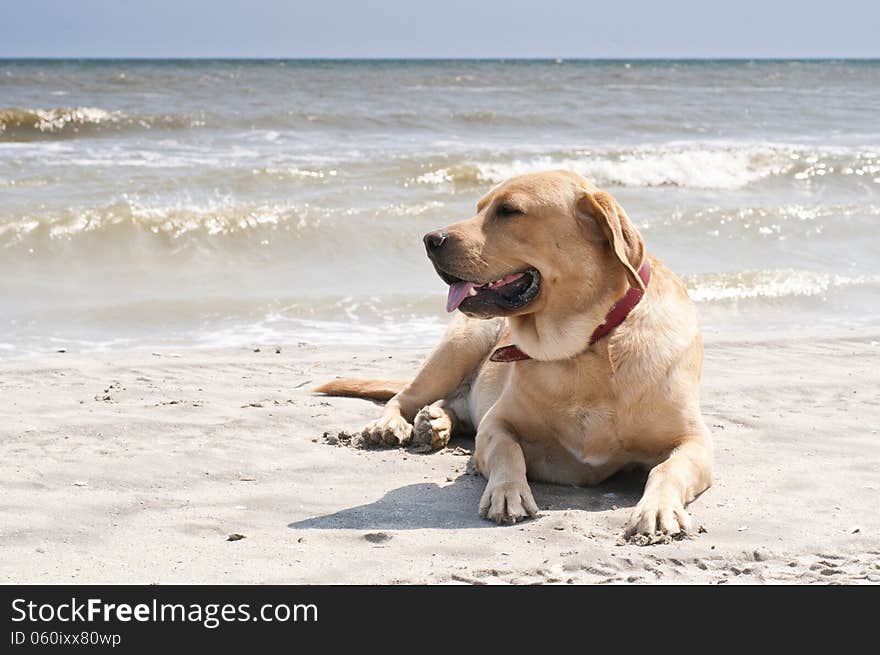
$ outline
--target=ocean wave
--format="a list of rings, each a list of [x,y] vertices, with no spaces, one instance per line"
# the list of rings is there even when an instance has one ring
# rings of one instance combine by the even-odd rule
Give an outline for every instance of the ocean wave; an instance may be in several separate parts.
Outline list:
[[[576,171],[601,186],[636,187],[678,187],[700,189],[736,190],[769,178],[786,177],[795,184],[833,175],[860,177],[869,182],[880,183],[880,152],[833,149],[812,149],[802,146],[776,145],[668,145],[660,146],[643,146],[625,149],[564,151],[503,159],[494,157],[448,163],[411,177],[408,182],[439,187],[470,187],[481,184],[495,184],[517,175],[547,169],[562,168]]]
[[[364,244],[364,222],[371,224],[367,233],[376,246],[410,248],[418,244],[419,226],[400,222],[442,212],[445,203],[435,200],[407,203],[395,202],[363,207],[323,207],[289,201],[243,202],[230,195],[196,199],[185,197],[164,201],[124,195],[110,203],[93,207],[74,207],[31,213],[0,220],[0,249],[37,250],[51,256],[56,245],[83,242],[89,248],[130,248],[144,245],[143,236],[173,252],[189,247],[208,248],[259,256],[259,251],[270,244],[315,243],[333,244],[340,249],[358,249]]]
[[[174,240],[194,234],[210,237],[240,233],[257,233],[261,228],[282,226],[286,229],[303,229],[309,224],[294,204],[286,203],[259,203],[239,204],[228,198],[214,199],[200,203],[183,200],[155,204],[124,196],[119,200],[100,207],[70,208],[35,216],[26,216],[0,224],[0,248],[21,244],[32,245],[60,240],[68,240],[82,236],[109,233],[114,237],[124,227]]]
[[[10,108],[0,109],[0,141],[25,141],[66,138],[72,138],[107,131],[188,128],[201,126],[205,124],[203,119],[181,114],[147,115],[128,115],[120,111],[111,111],[95,107],[60,107],[48,109],[32,109]]]
[[[338,170],[331,168],[326,170],[317,168],[304,168],[293,166],[283,167],[267,166],[265,167],[252,169],[251,173],[256,176],[265,175],[277,179],[312,180],[330,180],[338,175]]]
[[[692,208],[685,210],[675,206],[668,214],[654,217],[639,215],[638,226],[647,234],[671,230],[679,233],[682,229],[698,230],[697,234],[704,234],[712,237],[758,239],[782,239],[791,237],[814,238],[832,227],[838,235],[860,232],[870,236],[874,232],[876,219],[880,214],[880,203],[846,203],[812,204],[790,203],[782,205],[731,207],[712,206],[698,209]]]
[[[774,269],[691,275],[683,278],[692,299],[699,303],[726,302],[762,299],[776,299],[823,296],[836,288],[859,287],[875,287],[880,285],[880,276],[847,276],[811,271],[788,269]]]

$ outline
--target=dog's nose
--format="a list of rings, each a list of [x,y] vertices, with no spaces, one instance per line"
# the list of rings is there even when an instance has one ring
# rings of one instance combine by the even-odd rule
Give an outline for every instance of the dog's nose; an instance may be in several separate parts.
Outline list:
[[[430,254],[438,250],[448,238],[448,233],[439,230],[430,232],[424,236],[423,240],[427,251]]]

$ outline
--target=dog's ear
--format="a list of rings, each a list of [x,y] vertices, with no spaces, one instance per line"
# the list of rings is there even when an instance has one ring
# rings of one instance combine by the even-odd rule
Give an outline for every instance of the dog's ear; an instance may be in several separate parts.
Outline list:
[[[645,255],[643,238],[629,220],[623,209],[611,195],[602,191],[594,193],[584,193],[576,202],[576,210],[581,217],[588,220],[592,219],[597,223],[617,258],[623,266],[630,284],[634,288],[645,290],[645,286],[638,273]]]

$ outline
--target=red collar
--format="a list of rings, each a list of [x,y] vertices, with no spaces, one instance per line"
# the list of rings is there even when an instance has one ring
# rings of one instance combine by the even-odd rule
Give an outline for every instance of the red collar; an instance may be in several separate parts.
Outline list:
[[[627,293],[617,302],[613,306],[606,315],[604,322],[593,331],[588,345],[591,346],[607,335],[624,321],[632,310],[640,301],[646,291],[632,286]],[[505,363],[531,359],[532,358],[515,345],[511,345],[495,349],[489,361]],[[651,268],[647,258],[637,273],[647,288],[651,275]]]

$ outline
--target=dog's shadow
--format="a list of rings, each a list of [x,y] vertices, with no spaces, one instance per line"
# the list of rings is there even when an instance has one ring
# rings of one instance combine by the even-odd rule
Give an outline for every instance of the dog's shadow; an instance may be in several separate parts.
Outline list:
[[[390,491],[374,502],[291,523],[287,526],[295,530],[320,529],[389,530],[490,528],[495,524],[478,517],[478,504],[487,483],[482,476],[467,473],[461,475],[448,484],[440,486],[434,483],[421,483],[404,486]],[[631,507],[637,503],[643,490],[646,476],[644,472],[637,471],[617,474],[597,487],[576,487],[532,482],[531,487],[540,511],[557,510],[605,511],[620,507]]]

